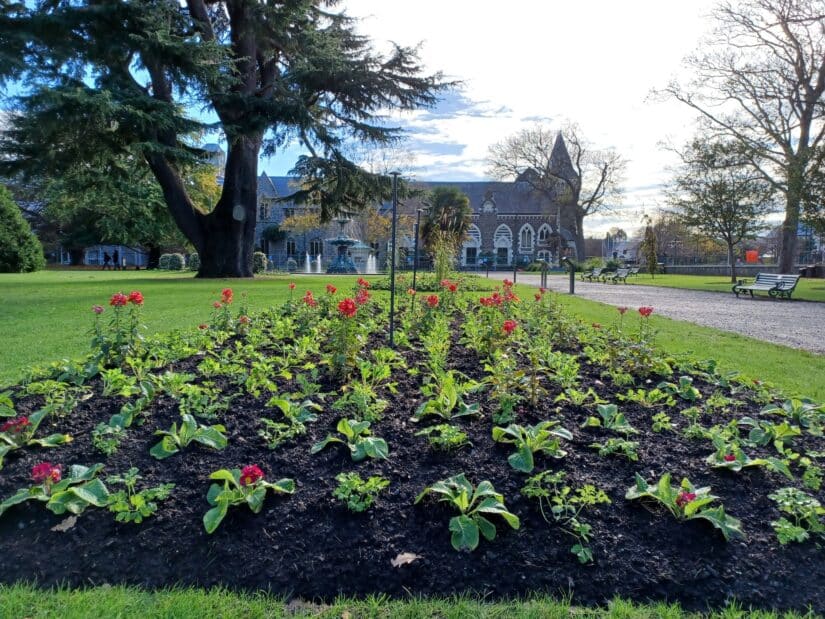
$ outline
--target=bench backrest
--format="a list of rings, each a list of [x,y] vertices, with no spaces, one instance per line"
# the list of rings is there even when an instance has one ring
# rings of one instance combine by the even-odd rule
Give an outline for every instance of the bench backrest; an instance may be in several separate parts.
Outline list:
[[[755,283],[762,284],[770,284],[781,290],[793,289],[797,285],[800,275],[764,273],[758,273],[755,280]]]
[[[616,272],[616,277],[624,277],[628,275],[629,273],[629,269],[625,268],[619,268]]]
[[[792,289],[796,286],[801,276],[797,275],[782,274],[777,276],[781,279],[778,283],[778,287],[783,290]]]

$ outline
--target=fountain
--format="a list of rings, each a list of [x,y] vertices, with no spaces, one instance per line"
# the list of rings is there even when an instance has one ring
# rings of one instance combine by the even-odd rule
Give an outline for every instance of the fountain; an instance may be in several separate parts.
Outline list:
[[[376,258],[374,254],[372,254],[367,258],[366,265],[366,269],[365,274],[376,274],[377,272]]]
[[[322,258],[321,254],[318,254],[315,261],[316,271],[318,274],[322,273]]]
[[[305,273],[312,273],[312,262],[309,253],[306,253],[305,260],[305,270],[304,268]]]
[[[345,233],[344,228],[350,219],[343,217],[336,220],[340,227],[339,235],[335,238],[326,240],[336,248],[337,254],[335,258],[329,265],[327,269],[327,273],[358,273],[357,269],[352,259],[349,254],[349,249],[359,241],[350,237]],[[306,259],[310,260],[308,254]]]

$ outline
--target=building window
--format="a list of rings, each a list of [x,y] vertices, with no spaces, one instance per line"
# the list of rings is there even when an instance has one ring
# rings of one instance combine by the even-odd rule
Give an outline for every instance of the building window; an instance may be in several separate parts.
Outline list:
[[[478,258],[478,251],[476,247],[465,247],[465,266],[476,266]]]
[[[551,260],[551,255],[549,251],[545,250],[542,250],[537,252],[537,258],[538,260],[542,260],[549,263]]]
[[[295,240],[293,238],[289,238],[286,242],[286,252],[288,257],[292,257],[294,258],[297,253],[297,248]]]
[[[533,249],[533,228],[528,224],[521,228],[519,236],[519,249],[521,253],[532,253]]]
[[[323,254],[323,241],[320,239],[312,239],[309,244],[309,252],[310,256],[314,257]]]
[[[548,244],[552,232],[550,226],[544,223],[539,229],[538,234],[538,244],[543,245]]]

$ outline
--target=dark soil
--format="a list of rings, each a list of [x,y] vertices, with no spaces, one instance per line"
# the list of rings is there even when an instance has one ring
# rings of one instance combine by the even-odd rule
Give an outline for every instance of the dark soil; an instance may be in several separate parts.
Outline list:
[[[138,525],[117,523],[106,509],[88,509],[67,532],[52,530],[64,520],[34,501],[11,509],[0,519],[0,582],[27,580],[43,584],[97,585],[122,583],[143,586],[216,585],[328,600],[339,594],[440,595],[469,592],[506,597],[538,592],[572,595],[577,604],[600,604],[617,595],[636,600],[680,601],[689,610],[720,606],[731,600],[764,608],[825,610],[825,560],[814,543],[780,546],[769,524],[780,515],[768,493],[789,483],[779,475],[756,470],[736,474],[710,469],[704,460],[712,450],[707,441],[690,441],[676,433],[652,433],[650,412],[631,404],[619,404],[631,423],[641,431],[638,463],[619,457],[600,457],[588,444],[611,434],[602,430],[579,428],[589,413],[582,408],[552,404],[556,389],[535,409],[523,405],[519,411],[520,424],[558,418],[575,436],[564,460],[537,457],[537,470],[564,469],[571,486],[591,483],[605,490],[613,502],[585,513],[584,520],[593,525],[594,564],[582,566],[568,550],[574,541],[557,526],[544,521],[536,505],[519,494],[526,476],[508,467],[509,446],[492,443],[489,402],[481,401],[485,416],[459,420],[473,444],[451,455],[433,452],[410,419],[420,401],[420,376],[398,375],[398,394],[384,393],[392,406],[372,429],[390,445],[390,460],[353,463],[341,444],[310,456],[309,447],[333,429],[338,418],[328,397],[322,416],[300,440],[271,452],[257,435],[259,416],[276,416],[263,408],[267,398],[239,397],[221,421],[228,428],[229,446],[221,452],[195,446],[160,463],[148,455],[156,429],[167,429],[178,416],[176,401],[165,396],[155,401],[146,424],[131,428],[119,452],[107,459],[92,446],[90,431],[118,411],[123,399],[100,397],[100,382],[92,382],[96,396],[81,403],[69,417],[43,430],[72,433],[75,442],[55,450],[25,449],[10,456],[0,474],[0,498],[28,486],[31,467],[44,459],[68,465],[103,462],[110,474],[138,466],[148,486],[172,481],[177,487],[155,516]],[[424,487],[462,471],[473,483],[490,480],[522,523],[516,532],[497,520],[498,536],[469,555],[452,549],[447,523],[454,512],[432,501],[412,504]],[[711,485],[729,513],[741,519],[747,540],[726,542],[712,526],[697,521],[681,524],[661,509],[623,499],[637,472],[650,481],[670,470],[676,482],[686,475],[697,485]],[[293,496],[269,496],[258,516],[243,507],[233,508],[214,535],[206,535],[202,523],[211,471],[259,463],[269,479],[294,478],[298,488]],[[346,471],[387,476],[392,484],[367,514],[353,515],[332,497],[336,474]],[[455,344],[450,354],[452,366],[479,379],[484,372],[475,353]],[[583,385],[593,385],[605,400],[620,390],[602,382],[594,369],[582,363]],[[416,553],[420,558],[400,568],[390,562],[400,553]],[[42,400],[32,396],[17,403],[20,413],[36,409]],[[191,359],[171,369],[194,372],[199,359]],[[747,402],[736,415],[753,414],[760,406]],[[671,419],[683,430],[687,420],[672,410]],[[806,435],[796,445],[821,449]],[[696,381],[706,397],[716,388]],[[417,353],[404,352],[411,366]]]

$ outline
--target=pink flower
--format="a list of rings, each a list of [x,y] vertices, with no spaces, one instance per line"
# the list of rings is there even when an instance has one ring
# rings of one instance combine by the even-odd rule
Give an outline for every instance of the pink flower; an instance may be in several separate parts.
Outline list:
[[[307,291],[302,299],[305,304],[310,307],[317,307],[317,302],[314,297],[313,293],[311,291]]]
[[[653,313],[654,309],[653,307],[649,306],[643,306],[638,308],[638,312],[642,317],[647,318]]]
[[[243,486],[247,486],[255,483],[264,477],[263,471],[256,465],[248,465],[243,468],[241,474],[239,482]]]
[[[369,288],[370,286],[370,282],[366,280],[361,277],[359,277],[357,281],[357,285],[362,288]]]
[[[415,289],[413,288],[408,288],[407,293],[410,296],[415,296],[417,293]]]
[[[505,279],[504,278],[503,283],[504,288],[510,288],[513,286],[513,282],[511,280]]]
[[[220,309],[222,306],[221,302],[217,301],[213,302],[213,307],[217,309]]]
[[[221,291],[222,300],[221,298],[222,303],[227,304],[231,304],[233,300],[233,290],[230,288],[226,288]]]
[[[92,307],[92,311],[97,315],[101,315],[104,311],[104,307],[100,305],[93,305]]]
[[[356,304],[360,306],[366,304],[370,298],[370,294],[366,288],[361,288],[356,292],[355,299]]]
[[[436,295],[428,295],[425,299],[426,304],[431,308],[434,308],[438,306],[439,302],[439,297]]]
[[[508,290],[505,291],[504,300],[506,302],[511,302],[516,303],[520,301],[519,297],[515,295],[512,291],[508,289]]]
[[[616,308],[618,312],[622,315],[623,315],[627,312],[628,308],[629,307],[624,306],[620,306]]]
[[[53,465],[49,462],[43,462],[36,465],[32,468],[31,476],[34,481],[38,483],[45,483],[49,484],[59,482],[62,477],[62,465]]]
[[[502,329],[505,334],[509,335],[517,328],[518,324],[515,320],[506,320],[503,324]]]
[[[539,291],[543,296],[547,291],[547,289],[542,287],[541,288],[540,286]]]
[[[144,298],[141,292],[137,291],[132,291],[128,296],[128,301],[135,305],[143,305],[144,301]]]
[[[736,456],[732,454],[726,454],[723,458],[725,462],[733,462],[736,460]]]
[[[328,294],[333,295],[337,292],[337,288],[335,286],[331,284],[327,284],[326,286],[326,290]]]
[[[250,323],[250,319],[249,317],[245,315],[241,315],[240,317],[239,315],[238,322],[241,324],[246,325]]]
[[[125,306],[128,302],[128,297],[120,292],[113,294],[110,300],[110,306],[120,307]]]
[[[21,416],[19,417],[8,421],[0,425],[0,432],[4,433],[9,432],[15,434],[21,433],[23,429],[31,424],[26,416]]]
[[[696,499],[696,494],[691,492],[681,491],[677,496],[675,501],[677,506],[681,508],[685,508],[683,507]]]
[[[351,318],[355,316],[357,311],[357,306],[354,300],[350,298],[346,298],[338,303],[338,309],[342,316],[346,318]]]

